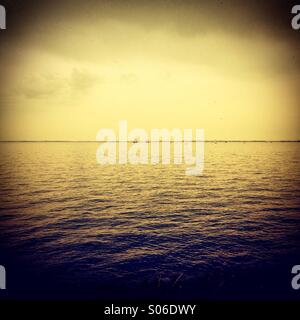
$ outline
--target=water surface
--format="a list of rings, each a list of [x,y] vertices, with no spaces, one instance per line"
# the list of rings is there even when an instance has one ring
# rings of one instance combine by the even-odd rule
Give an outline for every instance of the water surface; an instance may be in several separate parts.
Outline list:
[[[300,198],[299,143],[205,143],[205,167],[203,176],[193,177],[185,175],[185,165],[99,165],[96,161],[97,143],[1,143],[1,159],[0,264],[5,264],[8,272],[8,294],[17,297],[81,297],[96,298],[101,297],[208,298],[259,298],[286,297],[299,298],[290,286],[292,265],[300,263]]]

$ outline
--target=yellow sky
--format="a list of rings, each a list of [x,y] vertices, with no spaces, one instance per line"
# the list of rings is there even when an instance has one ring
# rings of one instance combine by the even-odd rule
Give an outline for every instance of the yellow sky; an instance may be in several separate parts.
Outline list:
[[[298,74],[284,71],[292,48],[286,43],[259,33],[246,37],[241,34],[212,27],[203,32],[180,32],[166,23],[160,26],[137,23],[131,19],[116,19],[108,14],[89,18],[77,14],[54,22],[54,17],[39,21],[34,29],[20,42],[9,46],[10,57],[3,69],[7,79],[1,93],[1,140],[94,140],[100,128],[117,128],[119,120],[127,120],[130,129],[136,127],[148,130],[152,128],[204,128],[206,139],[235,139],[239,140],[264,139],[300,139],[297,85],[299,78]],[[143,13],[147,18],[147,10]]]

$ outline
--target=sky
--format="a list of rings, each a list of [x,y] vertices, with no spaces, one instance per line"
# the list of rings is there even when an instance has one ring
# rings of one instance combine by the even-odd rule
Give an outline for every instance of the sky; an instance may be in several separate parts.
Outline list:
[[[158,1],[102,1],[54,0],[46,4],[39,1],[1,1],[7,7],[7,30],[0,30],[0,109],[1,121],[0,140],[95,140],[97,132],[102,128],[118,129],[119,120],[127,120],[129,128],[141,128],[147,130],[155,128],[204,128],[206,140],[300,140],[299,120],[300,82],[300,32],[291,29],[291,11],[294,1],[224,1],[182,1],[178,0]]]

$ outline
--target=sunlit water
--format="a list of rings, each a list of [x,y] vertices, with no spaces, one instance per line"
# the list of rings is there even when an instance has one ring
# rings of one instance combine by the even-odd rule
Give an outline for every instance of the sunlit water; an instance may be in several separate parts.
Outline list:
[[[203,176],[192,177],[185,175],[185,165],[99,165],[96,161],[97,143],[1,143],[1,161],[0,264],[6,264],[8,279],[8,294],[19,297],[39,296],[86,297],[164,297],[195,298],[258,297],[265,298],[287,294],[297,298],[290,286],[292,264],[300,264],[300,200],[299,143],[205,143],[205,167]]]

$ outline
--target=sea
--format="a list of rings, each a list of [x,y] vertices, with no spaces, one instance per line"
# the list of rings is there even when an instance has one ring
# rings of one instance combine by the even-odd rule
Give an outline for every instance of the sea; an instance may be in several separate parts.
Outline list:
[[[90,142],[0,142],[0,264],[6,268],[7,284],[6,297],[20,299],[182,299],[224,300],[231,299],[300,299],[300,291],[292,288],[292,267],[300,264],[300,142],[226,142],[205,142],[205,159],[203,175],[189,176],[185,175],[186,164],[135,165],[131,164],[102,165],[96,162],[96,153],[99,143]]]

